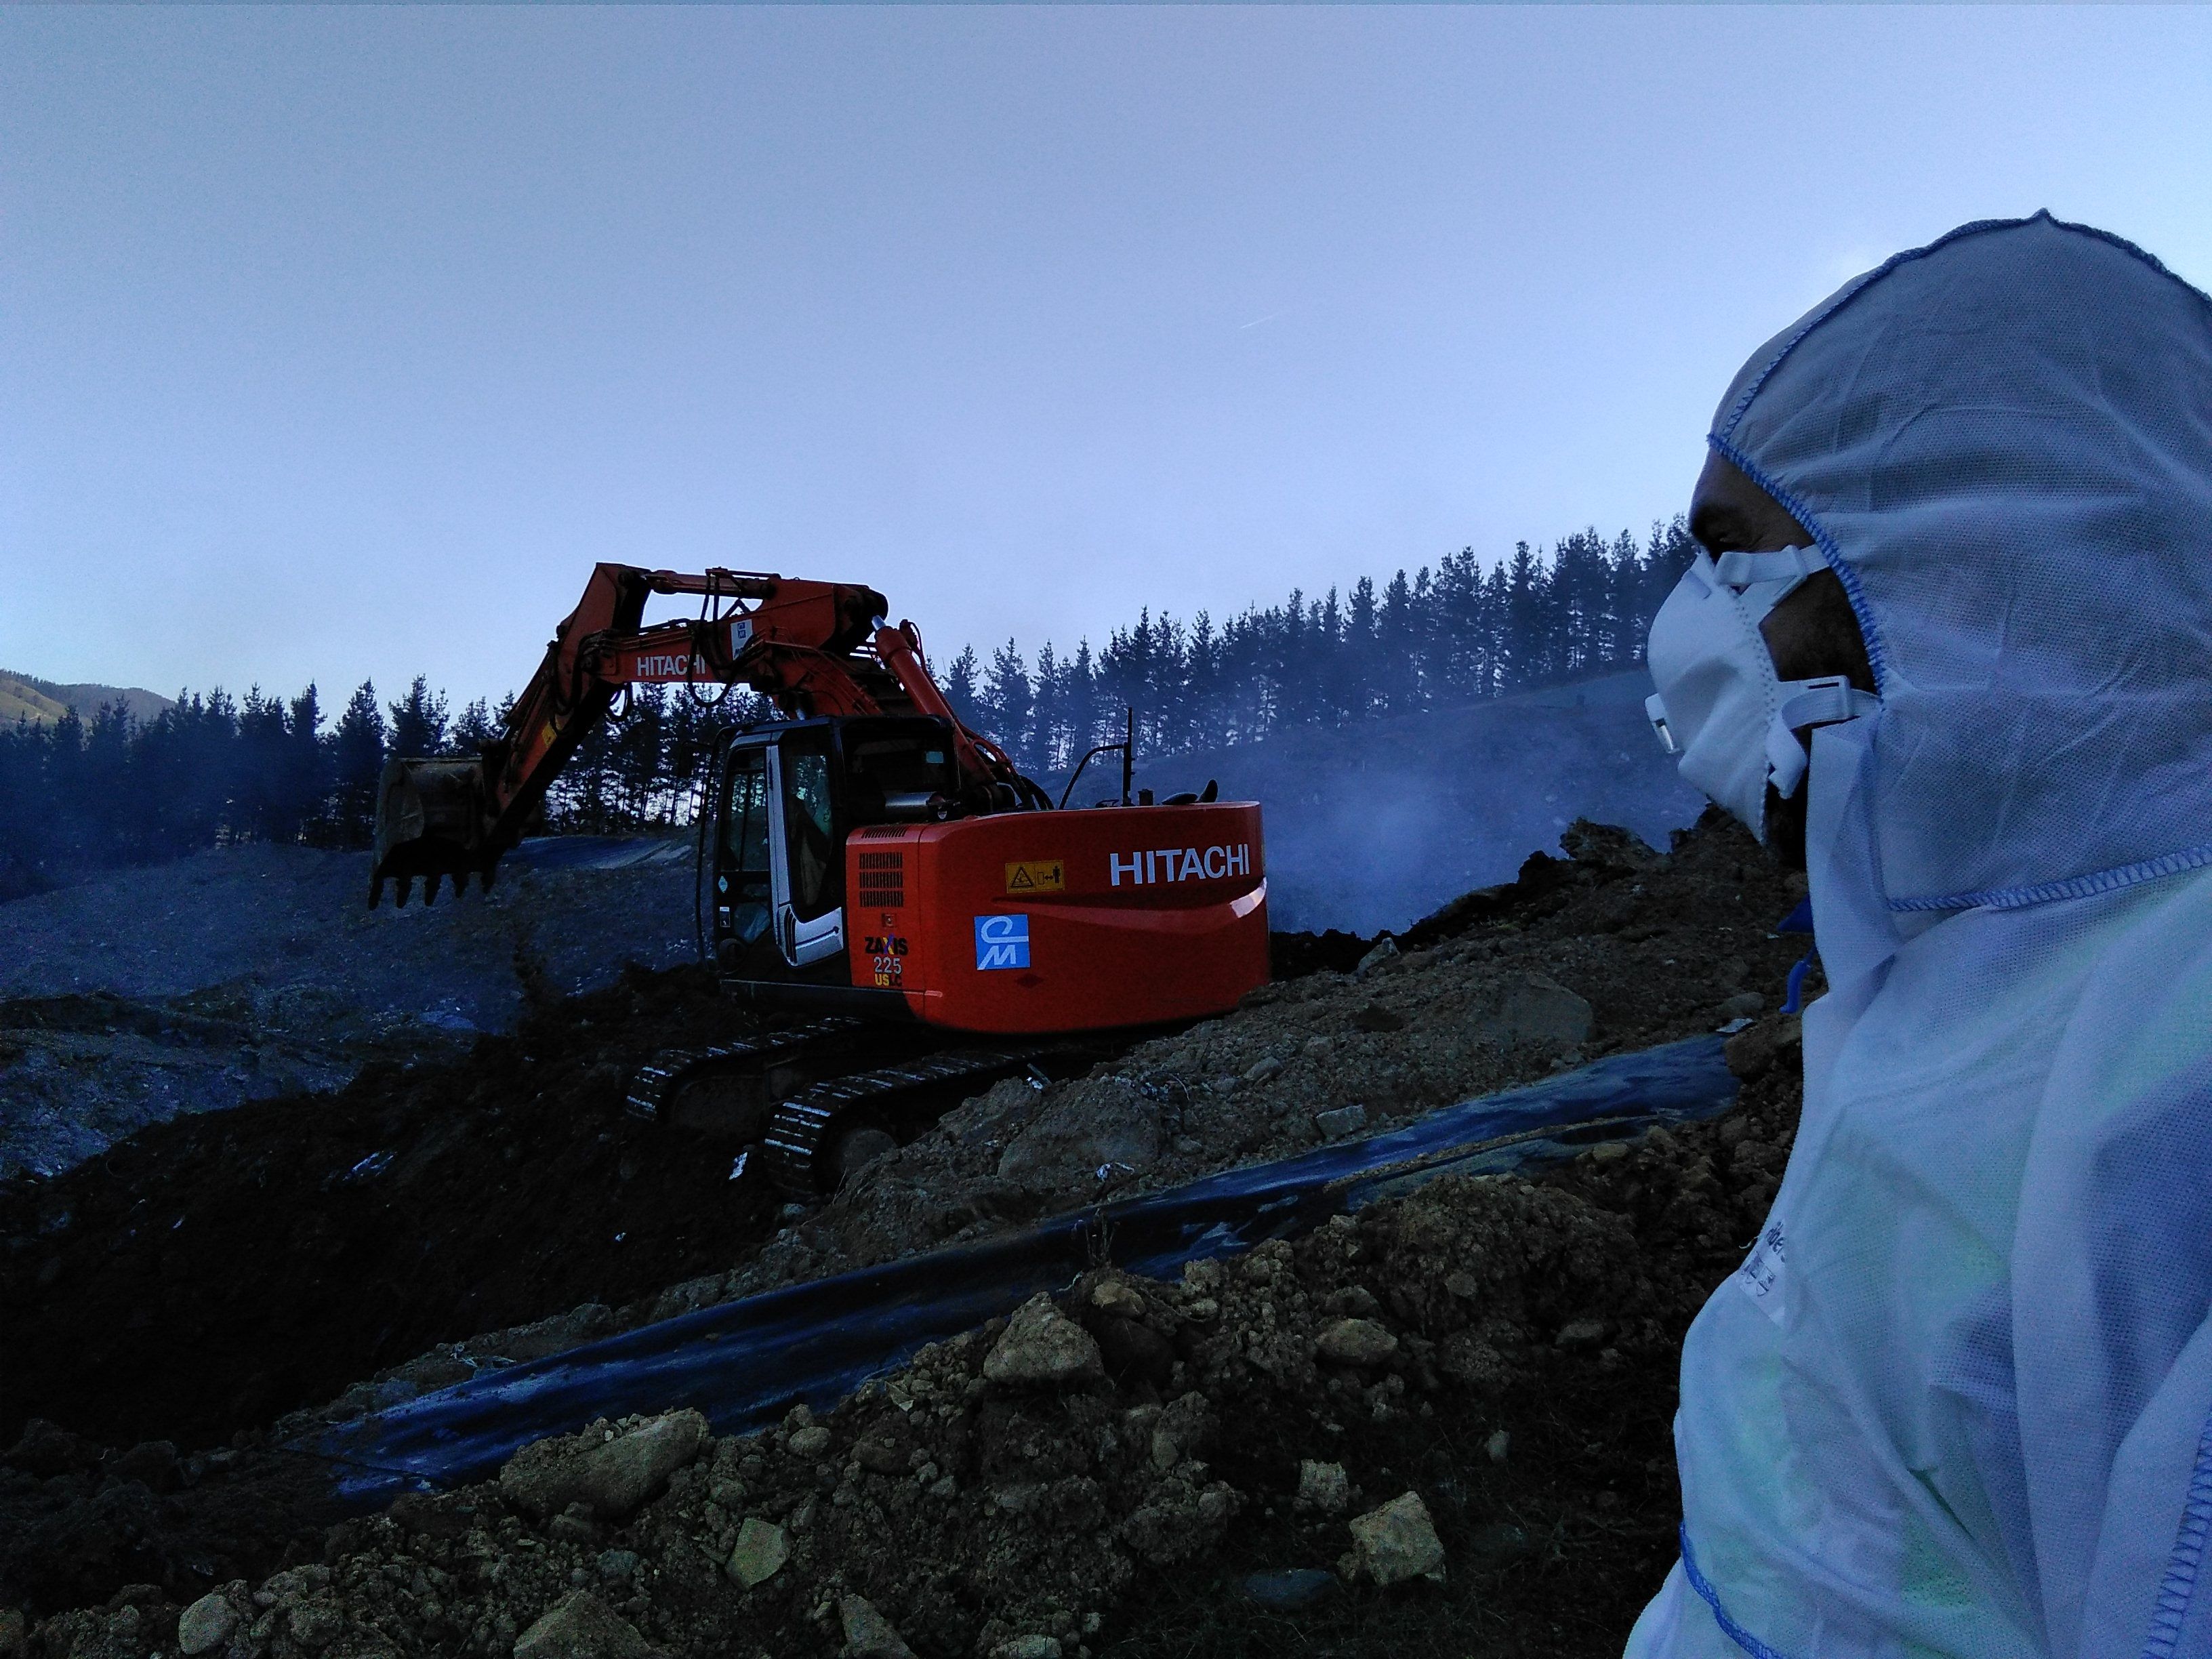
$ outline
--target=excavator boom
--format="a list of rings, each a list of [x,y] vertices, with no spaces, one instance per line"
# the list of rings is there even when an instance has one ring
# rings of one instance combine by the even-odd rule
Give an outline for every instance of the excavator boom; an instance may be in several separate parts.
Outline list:
[[[1035,790],[999,749],[962,726],[928,672],[912,623],[886,627],[884,597],[868,586],[720,569],[690,574],[601,562],[505,720],[505,730],[476,757],[394,757],[380,780],[369,897],[372,908],[392,882],[403,905],[420,877],[428,902],[445,878],[462,891],[471,874],[489,889],[500,858],[519,842],[555,779],[624,686],[644,683],[719,689],[740,684],[763,694],[787,717],[920,713],[951,721],[963,789],[1033,805]],[[653,595],[697,596],[699,616],[642,627],[644,607]]]

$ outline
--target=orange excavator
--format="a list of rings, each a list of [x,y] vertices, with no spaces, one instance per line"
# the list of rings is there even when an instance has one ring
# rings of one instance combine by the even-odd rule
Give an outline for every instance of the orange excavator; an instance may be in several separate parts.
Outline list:
[[[764,696],[778,717],[730,726],[719,735],[701,811],[700,877],[711,910],[710,952],[725,988],[758,1003],[817,1018],[747,1042],[658,1056],[631,1085],[632,1109],[757,1142],[787,1188],[817,1193],[914,1130],[921,1103],[1084,1050],[1053,1040],[1180,1023],[1224,1012],[1269,976],[1261,810],[1201,793],[1130,799],[1130,742],[1099,745],[1083,757],[1059,802],[957,716],[931,676],[914,624],[886,625],[887,601],[868,586],[717,569],[693,575],[601,563],[494,741],[476,758],[394,758],[380,780],[369,902],[477,878],[483,889],[538,813],[550,784],[626,686],[680,684],[697,694],[742,684]],[[1120,753],[1120,798],[1075,811],[1065,804],[1091,758]],[[644,606],[654,594],[696,597],[698,615],[643,627]],[[894,1062],[854,1072],[853,1055]]]

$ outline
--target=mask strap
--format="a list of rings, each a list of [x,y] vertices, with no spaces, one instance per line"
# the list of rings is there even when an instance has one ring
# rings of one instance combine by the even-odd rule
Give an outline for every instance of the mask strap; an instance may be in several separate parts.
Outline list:
[[[1796,734],[1799,730],[1854,720],[1876,712],[1881,706],[1878,697],[1852,687],[1845,676],[1832,676],[1783,684],[1781,703],[1769,726],[1765,745],[1773,787],[1783,799],[1791,798],[1802,781],[1809,762]]]
[[[1713,560],[1714,579],[1722,585],[1737,589],[1769,581],[1785,580],[1793,585],[1827,567],[1818,551],[1809,547],[1794,547],[1776,551],[1758,553],[1735,551],[1724,552]]]

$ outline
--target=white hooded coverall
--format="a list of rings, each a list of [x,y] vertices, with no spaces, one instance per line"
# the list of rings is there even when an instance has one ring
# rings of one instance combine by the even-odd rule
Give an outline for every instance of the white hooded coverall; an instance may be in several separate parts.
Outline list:
[[[2117,238],[2039,216],[1967,227],[1855,281],[1753,356],[1722,404],[1709,441],[1796,514],[1850,596],[1877,682],[1879,713],[1814,733],[1808,842],[1815,933],[1831,989],[1806,1012],[1802,1126],[1766,1229],[1686,1337],[1675,1437],[1683,1490],[1682,1558],[1629,1638],[1630,1658],[2069,1656],[2153,1659],[2211,1654],[2212,1312],[2212,302]]]

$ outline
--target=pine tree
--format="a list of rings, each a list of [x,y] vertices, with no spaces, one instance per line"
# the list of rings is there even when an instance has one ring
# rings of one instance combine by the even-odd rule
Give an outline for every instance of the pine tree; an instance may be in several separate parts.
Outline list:
[[[954,716],[965,726],[975,728],[983,714],[979,704],[977,659],[972,647],[965,647],[951,665],[942,687]]]
[[[366,680],[353,692],[334,730],[331,753],[334,786],[330,839],[341,847],[368,846],[373,836],[378,786],[386,757],[386,727],[373,684]]]
[[[445,752],[448,721],[447,700],[442,692],[434,695],[428,690],[426,677],[418,674],[412,680],[406,697],[389,705],[391,718],[389,744],[391,754],[401,757],[434,757]]]

